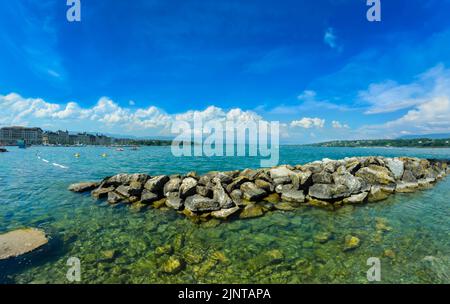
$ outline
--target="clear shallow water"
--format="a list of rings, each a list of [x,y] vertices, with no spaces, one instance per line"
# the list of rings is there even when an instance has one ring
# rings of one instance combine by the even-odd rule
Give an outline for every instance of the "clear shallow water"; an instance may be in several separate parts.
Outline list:
[[[116,152],[112,149],[99,147],[71,148],[52,148],[35,147],[25,150],[11,148],[9,153],[0,154],[0,233],[23,227],[38,227],[45,230],[51,238],[50,244],[43,249],[19,259],[0,263],[0,282],[31,283],[66,283],[67,261],[68,257],[78,257],[81,261],[83,283],[326,283],[337,282],[366,283],[367,258],[380,257],[382,282],[450,283],[450,213],[449,202],[450,178],[445,179],[429,190],[412,194],[398,194],[383,202],[355,207],[346,207],[334,212],[316,209],[302,208],[292,212],[273,211],[261,218],[220,223],[211,222],[198,226],[173,211],[149,209],[140,213],[127,206],[112,207],[94,200],[88,195],[73,194],[66,190],[69,183],[98,179],[121,172],[159,174],[183,173],[194,170],[201,173],[213,170],[227,170],[259,167],[259,159],[246,157],[198,158],[176,158],[171,155],[169,147],[147,147],[137,151]],[[388,156],[412,156],[432,158],[450,158],[450,149],[320,148],[285,146],[280,149],[280,164],[300,164],[324,158],[340,159],[349,156],[379,155]],[[165,274],[160,268],[170,255],[156,255],[156,247],[171,244],[173,248],[171,255],[186,260],[184,269],[176,274]],[[343,252],[344,237],[349,234],[356,235],[361,239],[361,246],[354,251]],[[314,237],[323,232],[330,233],[331,239],[322,245]],[[377,220],[390,227],[390,231],[383,231],[376,227]],[[269,258],[274,249],[278,256],[276,260]],[[114,258],[107,257],[109,250],[115,250]],[[81,158],[74,158],[74,153],[81,153]],[[101,153],[107,153],[109,157],[101,158]],[[390,253],[390,257],[385,256],[386,249]]]

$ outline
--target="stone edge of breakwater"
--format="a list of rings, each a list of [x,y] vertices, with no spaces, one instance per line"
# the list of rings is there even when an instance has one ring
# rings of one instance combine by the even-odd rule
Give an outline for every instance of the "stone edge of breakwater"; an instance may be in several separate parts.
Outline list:
[[[120,203],[131,204],[139,211],[148,207],[173,209],[197,222],[202,222],[213,218],[221,220],[237,217],[242,219],[262,216],[268,211],[277,210],[290,211],[302,206],[309,206],[335,210],[345,205],[350,205],[381,201],[396,193],[406,193],[430,188],[438,181],[450,173],[449,160],[427,159],[404,157],[391,158],[371,156],[369,157],[352,157],[339,160],[324,159],[301,165],[283,165],[271,168],[251,169],[219,172],[215,171],[200,175],[195,172],[184,174],[150,176],[142,173],[130,174],[123,173],[107,177],[99,182],[83,182],[70,185],[68,190],[79,193],[91,191],[91,195],[98,199],[106,199],[108,203],[115,205]]]

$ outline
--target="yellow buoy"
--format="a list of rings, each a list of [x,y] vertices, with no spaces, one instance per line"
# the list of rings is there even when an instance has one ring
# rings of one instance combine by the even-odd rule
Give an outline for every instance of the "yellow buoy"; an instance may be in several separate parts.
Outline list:
[[[100,156],[105,157],[107,157],[107,155],[108,154],[104,153]]]
[[[80,155],[79,153],[75,153],[74,155],[77,159],[78,157],[79,159]]]

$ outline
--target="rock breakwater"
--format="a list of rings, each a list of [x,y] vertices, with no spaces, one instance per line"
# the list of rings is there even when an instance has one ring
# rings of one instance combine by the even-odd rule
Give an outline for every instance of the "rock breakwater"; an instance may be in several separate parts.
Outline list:
[[[79,193],[91,191],[92,196],[98,199],[106,199],[109,204],[130,204],[138,210],[145,209],[150,206],[156,208],[169,208],[183,214],[196,221],[206,221],[212,218],[226,220],[232,217],[249,218],[263,216],[267,211],[278,210],[290,211],[303,206],[319,207],[334,210],[346,205],[381,201],[396,193],[414,192],[432,187],[438,180],[444,178],[450,171],[447,160],[432,160],[402,157],[395,158],[377,157],[353,157],[340,160],[325,159],[297,166],[284,165],[272,168],[250,169],[223,172],[215,171],[200,175],[195,172],[190,172],[184,175],[164,175],[152,176],[143,173],[129,174],[123,173],[108,177],[98,182],[84,182],[70,185],[68,190]]]

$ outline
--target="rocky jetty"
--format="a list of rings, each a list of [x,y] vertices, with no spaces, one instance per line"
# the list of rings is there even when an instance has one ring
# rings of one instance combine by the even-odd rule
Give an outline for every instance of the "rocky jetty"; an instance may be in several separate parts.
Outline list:
[[[325,159],[302,165],[284,165],[272,168],[250,169],[223,172],[213,171],[200,176],[195,172],[190,172],[184,175],[169,175],[150,176],[146,174],[120,174],[105,178],[99,182],[86,182],[70,185],[69,190],[76,192],[91,191],[92,196],[98,199],[105,199],[111,204],[132,204],[140,210],[148,206],[156,208],[171,208],[197,221],[205,221],[212,218],[226,220],[231,217],[248,218],[263,216],[267,212],[273,210],[290,211],[302,206],[318,207],[334,210],[346,205],[380,201],[395,193],[413,192],[431,187],[450,172],[449,161],[401,157],[396,158],[374,157],[352,157],[341,160]]]

